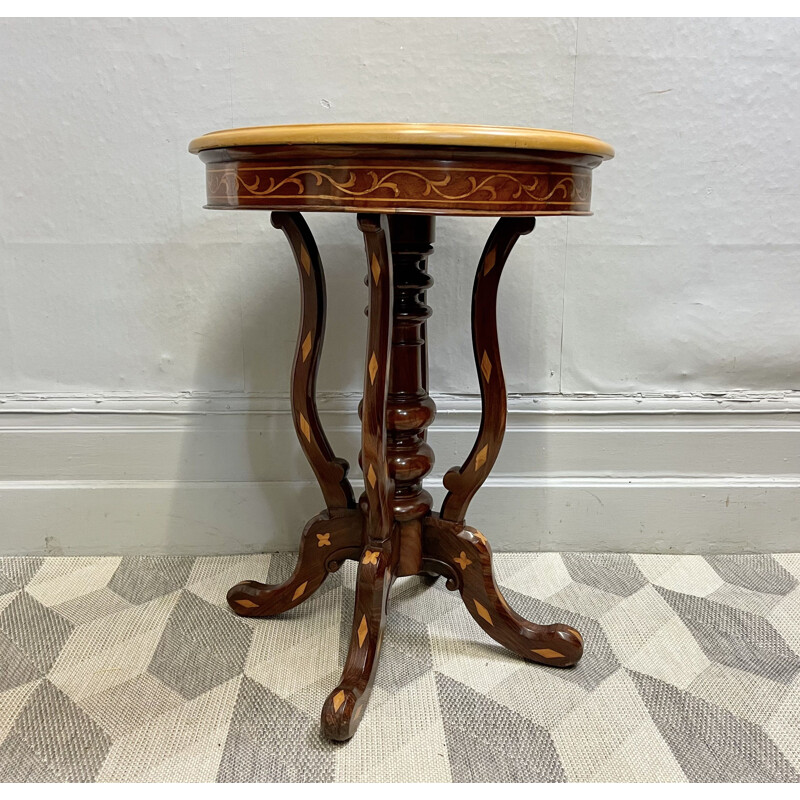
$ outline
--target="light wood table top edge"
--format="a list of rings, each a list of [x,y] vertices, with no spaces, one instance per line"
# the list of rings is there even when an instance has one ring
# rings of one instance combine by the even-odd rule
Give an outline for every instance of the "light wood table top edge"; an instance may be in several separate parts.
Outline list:
[[[516,127],[407,123],[354,123],[350,124],[318,124],[251,127],[215,131],[196,138],[189,143],[189,152],[194,153],[217,148],[291,145],[400,145],[442,147],[462,147],[556,151],[599,156],[605,161],[614,157],[614,149],[606,143],[592,136],[563,131]]]

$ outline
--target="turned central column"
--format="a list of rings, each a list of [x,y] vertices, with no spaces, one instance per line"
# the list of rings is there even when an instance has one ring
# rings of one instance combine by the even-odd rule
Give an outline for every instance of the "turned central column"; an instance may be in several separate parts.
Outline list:
[[[431,512],[432,496],[422,487],[423,480],[433,467],[434,453],[425,440],[427,428],[435,416],[435,404],[428,394],[426,321],[432,312],[425,302],[426,292],[434,282],[427,273],[427,260],[434,237],[434,219],[430,215],[389,215],[390,236],[394,273],[393,330],[386,423],[387,429],[387,458],[390,477],[396,482],[392,506],[399,533],[400,551],[396,574],[400,576],[417,574],[422,571],[422,520]]]

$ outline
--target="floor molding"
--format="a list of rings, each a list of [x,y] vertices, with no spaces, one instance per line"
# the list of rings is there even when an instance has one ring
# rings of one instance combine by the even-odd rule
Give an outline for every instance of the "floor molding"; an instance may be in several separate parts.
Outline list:
[[[637,552],[775,552],[796,550],[800,516],[800,399],[796,392],[775,395],[708,397],[510,397],[507,434],[494,473],[472,503],[470,522],[484,530],[497,550],[569,550]],[[322,499],[296,441],[286,396],[190,395],[171,397],[14,396],[0,397],[0,506],[5,524],[0,553],[10,555],[136,553],[222,554],[294,549],[303,522],[321,508]],[[441,475],[469,452],[480,418],[480,400],[474,397],[438,396],[438,415],[429,434],[438,460],[428,485],[438,503],[442,499]],[[356,485],[359,426],[354,396],[321,396],[321,419],[336,452],[349,460]]]

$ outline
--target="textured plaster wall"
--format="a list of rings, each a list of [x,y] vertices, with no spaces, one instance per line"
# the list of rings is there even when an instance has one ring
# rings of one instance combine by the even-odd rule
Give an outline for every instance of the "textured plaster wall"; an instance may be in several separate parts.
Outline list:
[[[773,392],[800,387],[800,20],[553,19],[421,19],[99,20],[7,19],[0,22],[0,101],[3,123],[0,173],[0,389],[3,393],[72,394],[286,393],[297,324],[298,279],[282,238],[264,214],[204,211],[202,165],[185,150],[189,139],[211,129],[254,124],[354,121],[438,121],[545,127],[590,133],[613,143],[619,156],[597,170],[592,219],[543,219],[512,255],[501,290],[501,330],[510,392],[578,393]],[[431,387],[436,392],[476,392],[467,321],[473,268],[492,221],[442,219],[432,264]],[[323,392],[358,391],[361,381],[365,294],[362,244],[351,215],[310,216],[329,274],[330,322],[319,382]]]

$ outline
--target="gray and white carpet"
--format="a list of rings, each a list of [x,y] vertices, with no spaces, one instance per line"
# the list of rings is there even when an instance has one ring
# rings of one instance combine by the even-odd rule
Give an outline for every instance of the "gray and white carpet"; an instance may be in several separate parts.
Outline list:
[[[246,577],[276,582],[290,574],[293,555],[217,557],[0,558],[0,780],[24,782],[91,781],[376,781],[729,781],[798,782],[800,766],[800,554],[720,556],[573,554],[499,554],[497,576],[512,607],[535,622],[565,621],[583,632],[587,651],[577,667],[565,671],[522,661],[489,640],[442,581],[429,588],[413,577],[395,583],[376,687],[358,734],[346,745],[321,740],[317,724],[323,700],[338,680],[349,633],[355,566],[348,564],[309,601],[278,619],[246,620],[231,614],[223,600],[230,585]]]

